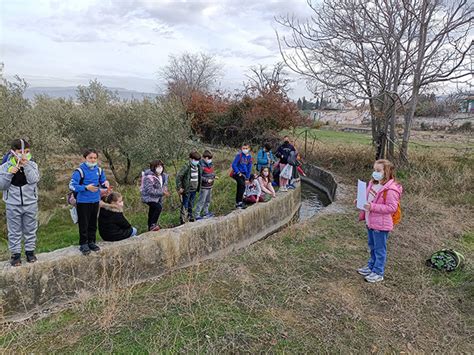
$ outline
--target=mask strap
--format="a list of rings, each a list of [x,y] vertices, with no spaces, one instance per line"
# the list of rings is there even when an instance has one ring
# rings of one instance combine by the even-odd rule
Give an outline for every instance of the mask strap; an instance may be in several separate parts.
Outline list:
[[[22,139],[20,139],[21,143],[21,151],[22,155],[24,154],[25,144],[24,140]]]

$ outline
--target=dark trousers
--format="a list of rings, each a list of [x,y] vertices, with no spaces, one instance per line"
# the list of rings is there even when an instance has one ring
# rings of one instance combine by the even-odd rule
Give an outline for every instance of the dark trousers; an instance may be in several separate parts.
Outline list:
[[[236,201],[237,204],[242,203],[246,185],[245,184],[245,176],[239,176],[238,174],[234,174],[233,177],[236,181],[237,182]]]
[[[153,226],[151,225],[156,225],[158,222],[159,217],[162,211],[162,207],[161,203],[155,202],[148,202],[147,205],[149,206],[148,217],[148,229],[149,229]]]
[[[193,211],[194,203],[197,192],[198,191],[191,191],[187,193],[182,195],[182,203],[180,215],[180,223],[182,224],[193,218]]]
[[[79,233],[80,237],[79,244],[82,245],[96,242],[96,237],[97,223],[99,207],[99,202],[94,203],[77,203],[76,207],[78,216]]]

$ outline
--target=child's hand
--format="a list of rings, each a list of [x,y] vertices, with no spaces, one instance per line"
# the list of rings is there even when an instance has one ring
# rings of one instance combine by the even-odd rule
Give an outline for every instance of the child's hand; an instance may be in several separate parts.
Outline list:
[[[181,188],[178,190],[178,192],[180,195],[183,194],[184,190],[185,189]]]
[[[110,188],[110,184],[108,180],[107,179],[104,183],[104,187],[108,189]]]
[[[213,179],[208,179],[208,183],[212,183],[213,181]]]
[[[250,181],[246,180],[245,183],[245,185],[249,185],[250,183]]]
[[[8,168],[8,172],[14,174],[15,174],[19,171],[19,167],[15,166],[10,166],[12,167]]]
[[[96,192],[98,191],[98,187],[97,187],[92,184],[90,184],[86,186],[86,190],[87,190],[91,192]]]
[[[366,203],[365,205],[364,203],[364,208],[366,211],[370,211],[371,204],[370,203]]]

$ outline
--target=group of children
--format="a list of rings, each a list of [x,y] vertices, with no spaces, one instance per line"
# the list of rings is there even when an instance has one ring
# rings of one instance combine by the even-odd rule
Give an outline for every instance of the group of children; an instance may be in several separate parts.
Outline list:
[[[97,224],[102,239],[106,241],[118,241],[137,235],[137,228],[131,226],[123,214],[123,199],[120,193],[112,191],[103,169],[98,166],[98,152],[92,148],[83,153],[84,162],[73,172],[69,185],[72,200],[77,212],[80,250],[84,255],[99,251],[100,247],[96,243]],[[5,204],[8,234],[8,246],[12,255],[10,263],[13,267],[21,265],[21,242],[23,238],[27,262],[37,262],[35,254],[37,228],[38,198],[37,186],[40,176],[37,164],[31,160],[30,144],[21,138],[12,142],[11,149],[0,166],[0,186]],[[274,186],[279,185],[279,191],[284,192],[294,187],[293,182],[298,180],[298,174],[304,174],[295,148],[290,142],[288,137],[284,137],[284,141],[273,156],[270,144],[264,144],[257,154],[257,174],[252,174],[253,162],[250,145],[244,144],[234,158],[229,174],[237,182],[236,197],[236,209],[244,209],[247,205],[266,201],[276,196]],[[359,218],[367,224],[370,257],[367,265],[357,270],[369,282],[383,281],[388,234],[394,228],[394,215],[400,211],[401,186],[395,179],[394,165],[387,160],[377,160],[374,165],[374,171],[368,187],[367,203]],[[209,209],[211,202],[214,183],[218,177],[214,169],[211,151],[205,150],[201,156],[198,152],[190,152],[189,160],[179,171],[175,178],[176,188],[181,200],[180,223],[214,217]],[[155,231],[161,229],[158,222],[163,206],[163,199],[169,195],[169,177],[161,160],[154,160],[142,174],[140,188],[142,200],[148,207],[148,230]],[[197,195],[199,200],[193,212]],[[278,178],[278,185],[273,179]]]

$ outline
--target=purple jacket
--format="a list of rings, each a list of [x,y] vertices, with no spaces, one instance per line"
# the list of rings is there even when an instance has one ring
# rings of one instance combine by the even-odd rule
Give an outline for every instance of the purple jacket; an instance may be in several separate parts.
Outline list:
[[[370,204],[370,209],[368,219],[368,228],[383,231],[392,231],[394,226],[392,215],[397,211],[399,202],[403,191],[402,187],[399,183],[392,179],[385,183],[383,187],[379,191],[372,202]],[[365,211],[360,211],[359,218],[360,221],[365,220]],[[374,182],[370,181],[367,190],[367,194],[368,194]],[[386,191],[386,199],[384,199],[384,191]]]
[[[168,176],[165,172],[161,174],[163,184],[160,184],[160,181],[157,175],[148,168],[144,173],[142,183],[141,191],[142,201],[145,203],[153,202],[158,203],[162,203],[162,198],[165,192],[168,188]]]

